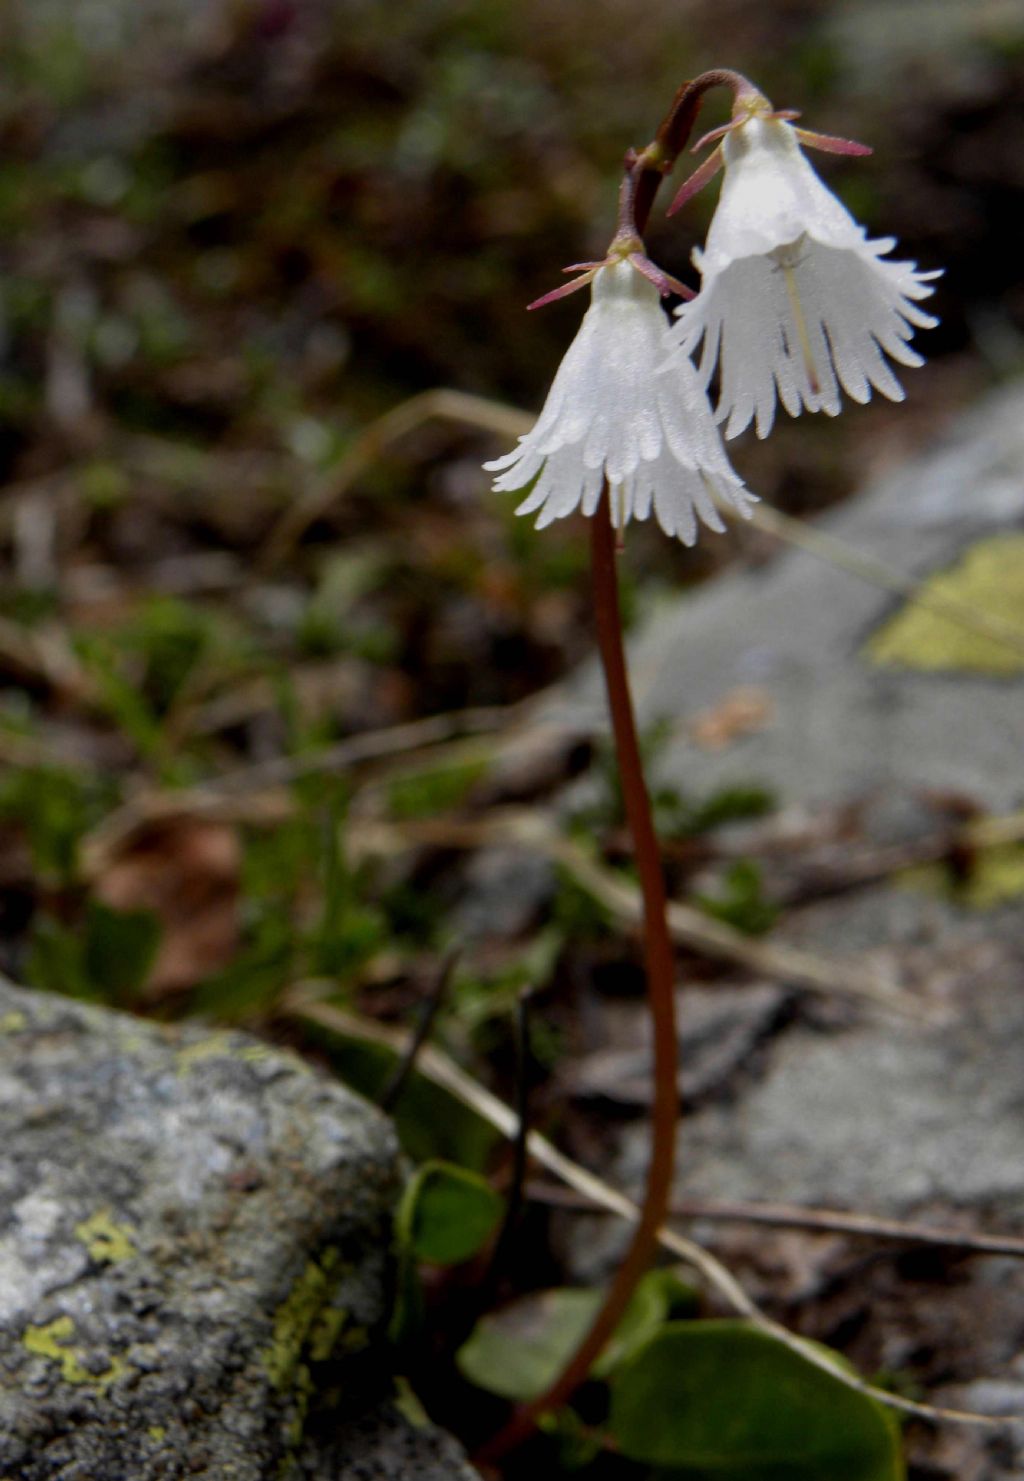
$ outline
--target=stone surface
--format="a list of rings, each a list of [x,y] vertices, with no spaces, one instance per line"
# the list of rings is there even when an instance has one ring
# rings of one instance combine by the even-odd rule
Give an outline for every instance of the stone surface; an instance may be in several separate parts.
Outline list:
[[[699,795],[731,783],[761,782],[776,789],[782,801],[834,801],[888,787],[902,790],[937,788],[966,793],[988,808],[1009,809],[1024,796],[1021,750],[1024,739],[1024,685],[1020,677],[971,671],[925,671],[874,663],[866,650],[870,640],[903,605],[901,599],[802,550],[789,550],[756,570],[738,569],[658,614],[630,647],[641,723],[672,720],[678,738],[665,757],[658,777]],[[1024,515],[1024,389],[1012,385],[968,416],[933,450],[819,522],[822,529],[877,560],[919,579],[953,566],[980,540],[1013,530]],[[692,722],[753,688],[768,704],[765,725],[716,750],[703,748],[689,735]],[[593,673],[577,690],[568,718],[578,724],[581,706],[603,721],[602,694]]]
[[[468,1466],[459,1448],[450,1437],[430,1426],[418,1427],[407,1420],[391,1405],[383,1405],[343,1424],[329,1439],[312,1441],[303,1452],[303,1477],[308,1481],[478,1481],[477,1473]]]
[[[895,887],[881,886],[805,910],[786,934],[811,948],[854,959],[870,944],[873,960],[889,964],[920,997],[950,1006],[950,1022],[934,1026],[843,1011],[825,1028],[813,1013],[780,1032],[733,1104],[704,1106],[687,1122],[684,1182],[688,1189],[708,1195],[863,1208],[893,1215],[907,1215],[924,1206],[994,1211],[1004,1225],[1024,1220],[1024,1088],[1020,1068],[1024,1023],[1024,937],[1019,902],[979,914]]]
[[[0,983],[0,1476],[11,1481],[144,1481],[200,1475],[223,1481],[260,1481],[264,1478],[456,1478],[468,1474],[439,1437],[415,1431],[387,1410],[347,1430],[353,1444],[315,1445],[305,1433],[322,1391],[340,1396],[346,1415],[375,1408],[383,1384],[370,1358],[385,1312],[390,1215],[400,1176],[391,1125],[374,1109],[302,1064],[241,1034],[167,1029],[53,996],[26,993]]]
[[[998,1207],[1008,1216],[1024,1217],[1024,1101],[1018,1049],[1024,1029],[1024,931],[1018,902],[979,915],[960,903],[890,881],[786,914],[781,936],[842,957],[866,956],[893,972],[912,990],[951,1009],[949,1025],[937,1028],[861,1016],[830,1033],[799,1022],[780,1034],[760,1076],[731,1109],[710,1106],[688,1124],[687,1183],[707,1193],[866,1205],[895,1214],[929,1201]],[[654,621],[638,640],[634,660],[647,688],[646,720],[667,714],[675,721],[722,704],[737,684],[756,684],[768,695],[769,725],[710,752],[687,738],[685,724],[664,762],[664,778],[699,796],[725,784],[762,782],[775,788],[780,805],[808,813],[848,801],[866,805],[868,829],[890,843],[918,838],[928,827],[917,804],[932,790],[953,793],[980,808],[1011,810],[1024,796],[1024,655],[1011,655],[1018,672],[982,672],[965,665],[937,669],[880,665],[872,659],[871,637],[889,631],[904,602],[802,550],[790,550],[758,571],[731,573]],[[1019,541],[1011,526],[1024,515],[1024,389],[1013,385],[964,419],[939,446],[822,522],[829,534],[924,581],[997,536]],[[984,638],[978,640],[982,663],[993,656]]]
[[[679,1095],[687,1109],[733,1089],[738,1076],[755,1061],[760,1045],[772,1036],[791,1012],[792,994],[776,984],[766,983],[729,987],[689,987],[679,993],[677,1007],[680,1043]],[[583,1053],[565,1066],[561,1078],[566,1089],[577,1097],[604,1100],[620,1107],[648,1107],[652,1099],[650,1017],[635,1000],[604,1004],[601,1016],[602,1047]]]

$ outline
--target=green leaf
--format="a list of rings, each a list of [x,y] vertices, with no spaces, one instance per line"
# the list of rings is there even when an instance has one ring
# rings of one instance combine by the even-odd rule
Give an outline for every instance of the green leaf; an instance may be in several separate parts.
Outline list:
[[[739,1320],[668,1323],[612,1377],[611,1434],[624,1456],[668,1469],[680,1481],[709,1477],[738,1481],[901,1481],[905,1475],[894,1416],[884,1406],[848,1387],[767,1334]]]
[[[400,1243],[412,1252],[416,1259],[442,1265],[459,1264],[476,1254],[495,1230],[504,1210],[504,1201],[480,1174],[440,1161],[431,1161],[420,1167],[406,1188],[397,1214],[397,1230]]]
[[[422,1292],[417,1270],[418,1260],[444,1265],[458,1264],[474,1256],[494,1231],[504,1211],[504,1202],[481,1175],[436,1159],[422,1165],[407,1185],[396,1215],[397,1262],[395,1296],[389,1329],[390,1339],[397,1345],[414,1338],[424,1319]]]
[[[128,1002],[145,983],[160,943],[161,928],[158,918],[150,911],[119,911],[93,899],[87,903],[83,928],[76,930],[43,913],[35,919],[27,972],[32,986],[88,1000],[122,1003]]]
[[[612,1337],[593,1367],[592,1372],[595,1377],[607,1377],[641,1347],[673,1316],[692,1315],[697,1308],[697,1293],[693,1286],[681,1279],[674,1269],[669,1267],[650,1271],[638,1283],[625,1313]]]
[[[83,964],[86,978],[107,998],[122,1002],[132,997],[142,986],[153,964],[161,938],[161,925],[154,912],[143,910],[120,911],[96,900],[90,900],[87,907],[83,948]]]
[[[83,970],[81,944],[77,934],[48,914],[40,913],[33,921],[31,944],[25,969],[27,982],[32,987],[73,997],[94,1000],[101,996],[86,978]]]
[[[416,1261],[408,1247],[400,1245],[396,1257],[393,1301],[388,1327],[388,1337],[396,1347],[414,1341],[421,1332],[424,1320],[424,1305],[423,1292]]]
[[[730,925],[745,934],[758,935],[770,930],[777,920],[779,911],[764,895],[761,871],[754,861],[739,859],[730,866],[724,879],[725,889],[720,897],[697,895],[694,901],[705,913]]]
[[[73,880],[77,866],[78,847],[83,834],[101,818],[114,801],[117,789],[108,782],[56,766],[14,768],[6,773],[0,786],[0,818],[15,820],[26,832],[32,855],[33,866],[46,882],[66,885]]]
[[[604,1291],[584,1288],[557,1288],[528,1295],[482,1318],[455,1358],[462,1374],[477,1386],[509,1400],[527,1401],[543,1393],[556,1378],[586,1334],[602,1302]],[[673,1312],[692,1306],[695,1293],[670,1269],[652,1271],[642,1279],[620,1324],[592,1370],[595,1376],[605,1377],[651,1337]]]
[[[479,1171],[487,1166],[501,1134],[447,1090],[413,1071],[392,1113],[403,1150],[415,1164],[439,1157]],[[373,1101],[377,1099],[396,1067],[399,1058],[390,1048],[355,1037],[349,1037],[308,1025],[307,1034],[312,1041],[323,1044],[340,1079]]]
[[[585,1336],[602,1301],[602,1291],[590,1289],[558,1288],[532,1294],[483,1317],[455,1357],[462,1375],[478,1387],[511,1401],[528,1401],[540,1395],[550,1386]]]
[[[584,1421],[575,1409],[567,1405],[557,1410],[542,1412],[537,1419],[537,1427],[554,1447],[557,1460],[557,1474],[561,1476],[563,1472],[581,1471],[591,1466],[601,1453],[604,1446],[604,1437],[601,1429]]]
[[[483,761],[472,761],[430,770],[412,771],[393,780],[390,785],[388,798],[390,810],[397,819],[406,820],[433,816],[456,807],[487,771],[487,763]]]

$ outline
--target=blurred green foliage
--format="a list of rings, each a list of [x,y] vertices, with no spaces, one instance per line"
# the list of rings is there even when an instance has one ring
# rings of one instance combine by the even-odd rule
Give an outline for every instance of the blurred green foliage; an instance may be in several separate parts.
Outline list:
[[[740,859],[733,862],[725,872],[721,891],[716,895],[698,894],[694,900],[706,913],[747,934],[758,935],[770,930],[778,918],[780,910],[764,897],[762,875],[758,865],[752,860]]]
[[[367,869],[350,869],[344,854],[344,801],[338,789],[328,783],[302,789],[307,802],[296,815],[271,830],[254,831],[247,839],[242,862],[241,946],[228,966],[205,981],[194,995],[193,1008],[230,1020],[268,1012],[281,992],[293,981],[312,978],[345,983],[393,937],[386,912],[374,897]]]
[[[27,981],[34,987],[122,1007],[129,1006],[144,984],[160,945],[161,930],[158,918],[150,911],[118,911],[94,899],[88,900],[81,923],[73,930],[52,916],[40,915],[36,921],[26,969]]]
[[[796,1481],[820,1481],[825,1475],[848,1481],[904,1481],[906,1474],[895,1416],[878,1402],[855,1391],[767,1333],[739,1320],[667,1323],[613,1376],[610,1430],[624,1455],[670,1469],[678,1481],[714,1474],[735,1481],[768,1481],[784,1475]],[[821,1347],[821,1353],[841,1365],[836,1355]]]
[[[776,808],[776,799],[770,790],[756,783],[729,784],[702,799],[687,799],[678,787],[656,783],[659,761],[673,740],[674,722],[669,718],[650,724],[640,735],[640,749],[656,825],[660,835],[667,840],[694,838],[727,824],[765,816]],[[597,796],[572,812],[571,825],[575,831],[586,834],[623,825],[625,814],[621,783],[615,749],[610,739],[603,739],[597,746],[595,760]]]
[[[77,872],[79,843],[85,833],[101,819],[114,803],[117,793],[116,785],[111,778],[91,776],[76,769],[51,766],[27,766],[9,769],[0,782],[0,818],[16,826],[27,840],[31,853],[32,866],[40,882],[49,888],[66,886],[72,882]]]

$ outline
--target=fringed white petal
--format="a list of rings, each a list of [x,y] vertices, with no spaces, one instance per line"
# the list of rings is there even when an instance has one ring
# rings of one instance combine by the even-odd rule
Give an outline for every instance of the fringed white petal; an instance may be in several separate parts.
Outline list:
[[[669,365],[701,349],[700,376],[706,387],[718,370],[717,418],[731,439],[753,422],[760,438],[771,430],[778,401],[793,417],[803,410],[839,414],[842,393],[863,404],[875,390],[895,401],[905,394],[885,357],[909,367],[922,364],[922,357],[907,344],[916,328],[932,327],[937,320],[916,305],[931,293],[936,272],[920,272],[913,263],[884,260],[896,243],[892,237],[872,241],[815,174],[788,123],[754,118],[728,136],[725,146],[726,178],[704,251],[693,256],[703,275],[700,295],[677,310],[679,320],[669,338],[676,351]]]
[[[613,521],[621,525],[654,514],[665,531],[691,545],[697,537],[698,518],[715,531],[724,528],[715,499],[747,518],[754,499],[731,469],[701,381],[687,357],[666,370],[667,326],[655,289],[624,262],[600,271],[593,282],[593,301],[559,369],[537,423],[512,452],[485,465],[493,473],[495,490],[528,490],[516,513],[537,515],[537,529],[580,509],[590,517],[596,512],[607,481]]]

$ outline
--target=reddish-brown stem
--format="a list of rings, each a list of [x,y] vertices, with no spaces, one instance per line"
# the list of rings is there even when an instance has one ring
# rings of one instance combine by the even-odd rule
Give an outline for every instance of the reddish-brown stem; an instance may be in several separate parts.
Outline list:
[[[624,654],[616,568],[617,541],[607,486],[591,521],[593,594],[598,642],[604,674],[626,813],[643,897],[646,977],[654,1050],[654,1089],[651,1119],[651,1154],[644,1200],[630,1246],[588,1333],[562,1372],[545,1393],[518,1408],[503,1429],[476,1453],[475,1460],[488,1466],[521,1443],[534,1431],[539,1414],[562,1406],[585,1379],[624,1314],[637,1284],[656,1252],[659,1232],[668,1212],[672,1187],[679,1106],[673,953],[666,918],[666,895],[659,848],[644,776]],[[689,139],[705,93],[714,86],[729,86],[736,100],[756,89],[738,73],[719,68],[681,85],[652,143],[643,150],[627,152],[619,201],[618,229],[612,247],[636,250],[659,187]]]
[[[615,537],[606,490],[591,523],[593,593],[598,642],[604,674],[627,820],[632,837],[644,905],[645,964],[654,1049],[654,1089],[651,1154],[644,1202],[632,1241],[590,1330],[562,1373],[546,1393],[518,1409],[505,1427],[477,1454],[478,1461],[491,1463],[524,1440],[534,1430],[538,1414],[562,1406],[582,1382],[622,1317],[639,1280],[652,1261],[671,1196],[678,1111],[677,1076],[677,1041],[674,998],[674,958],[666,920],[666,895],[660,856],[644,774],[624,654],[618,592]]]
[[[690,137],[706,92],[717,86],[728,86],[736,97],[756,91],[746,78],[730,69],[714,69],[681,85],[651,144],[627,158],[627,173],[635,175],[628,192],[629,217],[625,217],[626,200],[620,200],[620,229],[642,236],[661,181],[671,170]]]

